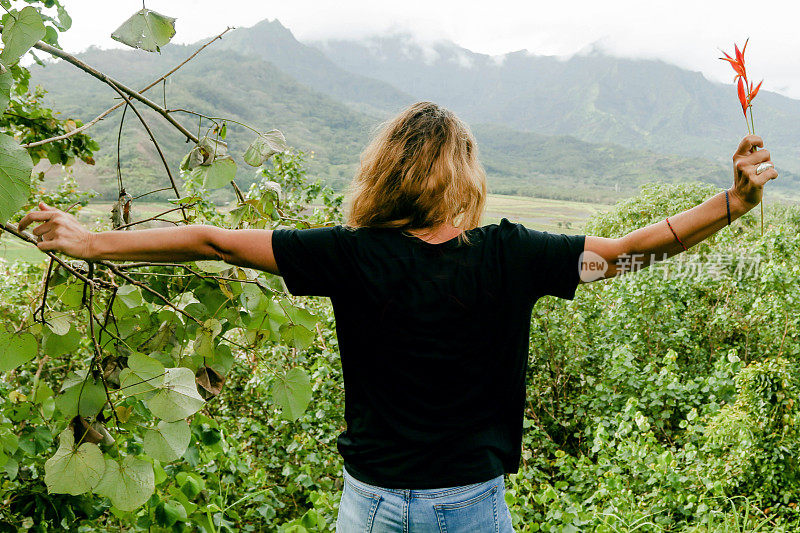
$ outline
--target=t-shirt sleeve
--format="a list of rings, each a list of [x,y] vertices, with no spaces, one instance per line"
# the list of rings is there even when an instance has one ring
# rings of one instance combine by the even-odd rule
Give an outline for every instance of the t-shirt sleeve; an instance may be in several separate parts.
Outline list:
[[[566,299],[573,299],[580,280],[580,259],[584,249],[585,235],[571,235],[543,232],[527,228],[521,224],[513,224],[503,219],[501,226],[505,225],[509,236],[507,250],[513,267],[511,271],[518,277],[518,281],[535,297],[550,295]]]
[[[317,296],[331,296],[336,292],[336,288],[342,286],[346,278],[340,231],[343,231],[340,226],[306,229],[277,229],[272,232],[272,248],[279,273],[283,278],[289,291],[296,296],[312,295]]]

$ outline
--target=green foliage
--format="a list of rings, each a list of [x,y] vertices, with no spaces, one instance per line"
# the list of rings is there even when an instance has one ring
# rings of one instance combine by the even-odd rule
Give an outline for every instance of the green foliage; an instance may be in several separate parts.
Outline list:
[[[2,37],[4,48],[0,56],[0,62],[7,67],[12,65],[34,45],[46,36],[46,29],[39,11],[32,6],[28,6],[16,13],[9,12],[3,16],[2,21],[3,26]]]
[[[46,277],[42,265],[0,265],[0,319],[0,372],[0,525],[6,529],[66,530],[329,531],[333,529],[341,486],[341,461],[335,450],[335,436],[344,428],[342,379],[330,305],[312,299],[292,299],[274,276],[217,262],[196,262],[185,266],[157,265],[91,274],[96,284],[87,286],[58,266]],[[545,299],[533,310],[522,470],[509,478],[506,499],[520,531],[792,531],[797,529],[800,376],[800,320],[794,314],[800,302],[800,211],[794,208],[773,209],[764,237],[755,232],[749,216],[690,253],[643,272],[581,288],[574,302]],[[288,150],[276,132],[260,133],[244,152],[244,162],[260,165],[230,210],[218,208],[209,189],[242,179],[227,151],[228,128],[252,129],[237,120],[205,118],[208,131],[181,164],[185,196],[176,201],[190,222],[234,228],[312,227],[341,221],[342,197],[320,183],[307,182],[304,153]],[[591,223],[590,232],[613,237],[692,206],[717,190],[699,185],[654,185]],[[38,102],[42,92],[29,93],[25,68],[8,65],[14,81],[7,83],[10,110],[26,109],[3,127],[9,136],[46,135],[80,125],[54,119]],[[28,154],[67,165],[76,158],[91,159],[95,145],[78,136],[28,149]],[[56,192],[31,189],[6,207],[10,218],[26,202],[48,196],[58,205],[87,200],[66,179]],[[16,54],[35,24],[27,7],[10,15],[21,24],[3,43]],[[35,9],[49,41],[71,22],[60,4],[48,0],[42,6],[56,9],[56,19]],[[735,259],[758,259],[760,268],[741,272],[716,264],[723,253]],[[308,212],[308,204],[322,201],[323,207]]]
[[[0,134],[0,224],[5,222],[26,203],[30,189],[30,177],[33,166],[29,155],[10,135]]]
[[[800,271],[792,260],[800,251],[797,208],[781,208],[773,210],[763,239],[751,214],[718,234],[712,243],[638,273],[582,287],[572,303],[545,298],[534,310],[522,471],[509,480],[512,510],[521,531],[793,531],[797,526],[799,437],[797,433],[798,370],[793,362],[800,353],[800,325],[793,311],[800,300]],[[639,197],[620,203],[612,212],[595,218],[588,232],[613,237],[685,209],[719,191],[697,185],[647,186]],[[759,260],[759,268],[736,271],[738,261]]]
[[[160,14],[151,10],[143,8],[128,19],[110,36],[115,40],[131,47],[153,52],[160,52],[160,47],[166,45],[175,34],[175,19]]]

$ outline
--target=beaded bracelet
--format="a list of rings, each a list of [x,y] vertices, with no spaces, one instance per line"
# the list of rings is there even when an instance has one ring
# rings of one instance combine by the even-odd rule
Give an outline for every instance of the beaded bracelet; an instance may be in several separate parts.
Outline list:
[[[667,216],[666,221],[676,241],[680,244],[684,251],[685,251],[689,250],[687,248],[678,236],[671,225],[670,221],[669,220]]]
[[[731,216],[729,200],[729,194],[727,190],[725,192],[726,201],[727,219],[727,225],[729,226],[731,223]]]

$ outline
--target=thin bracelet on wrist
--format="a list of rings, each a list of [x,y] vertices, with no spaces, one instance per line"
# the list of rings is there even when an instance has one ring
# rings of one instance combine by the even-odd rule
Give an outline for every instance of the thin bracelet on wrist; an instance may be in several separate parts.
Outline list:
[[[730,226],[731,224],[731,214],[730,207],[729,194],[728,190],[725,190],[726,205],[727,215],[727,225]]]
[[[675,239],[680,245],[683,249],[685,251],[689,250],[688,249],[678,236],[671,224],[668,217],[666,219],[667,224]]]

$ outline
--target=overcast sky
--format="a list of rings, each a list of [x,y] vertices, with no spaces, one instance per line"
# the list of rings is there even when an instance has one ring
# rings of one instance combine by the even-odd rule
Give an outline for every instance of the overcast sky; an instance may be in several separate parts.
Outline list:
[[[525,48],[534,54],[571,55],[596,42],[607,53],[629,57],[659,58],[686,68],[703,72],[708,78],[719,81],[731,81],[733,71],[719,60],[719,48],[731,52],[734,41],[741,44],[748,37],[747,63],[751,79],[766,78],[763,88],[800,99],[800,0],[763,0],[759,2],[735,0],[547,0],[407,0],[390,2],[377,0],[146,0],[147,8],[177,18],[175,42],[190,43],[219,32],[227,26],[250,26],[265,18],[278,19],[301,41],[331,38],[358,38],[394,31],[411,32],[424,42],[445,38],[473,51],[496,55]],[[108,36],[123,21],[141,7],[141,0],[65,0],[65,4],[74,21],[72,29],[61,37],[61,43],[67,51],[80,51],[93,44],[104,48],[121,46]]]

